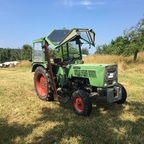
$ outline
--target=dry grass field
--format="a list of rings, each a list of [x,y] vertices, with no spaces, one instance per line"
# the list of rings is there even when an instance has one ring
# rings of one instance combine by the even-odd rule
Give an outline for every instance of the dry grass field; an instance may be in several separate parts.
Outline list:
[[[93,109],[91,115],[88,117],[84,117],[78,116],[73,112],[71,104],[69,103],[62,105],[59,104],[59,102],[44,102],[39,100],[35,92],[33,81],[33,73],[31,73],[31,68],[29,62],[24,62],[17,67],[13,68],[1,68],[0,71],[0,144],[142,144],[144,141],[144,55],[142,52],[139,56],[137,63],[131,63],[133,57],[126,58],[114,56],[89,56],[84,58],[85,63],[117,63],[119,66],[119,82],[123,84],[127,91],[128,95],[127,102],[123,106],[119,106],[115,104],[108,104],[105,100],[101,99],[96,99],[93,104]]]

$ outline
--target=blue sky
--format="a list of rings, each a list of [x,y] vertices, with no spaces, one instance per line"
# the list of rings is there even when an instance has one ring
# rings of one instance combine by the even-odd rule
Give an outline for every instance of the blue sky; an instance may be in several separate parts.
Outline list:
[[[123,31],[130,28],[132,26],[136,25],[139,20],[144,17],[144,0],[0,0],[0,47],[21,48],[24,44],[28,44],[32,45],[32,40],[45,36],[55,28],[76,28],[76,27],[93,29],[96,34],[96,45],[107,44],[113,39],[114,39],[118,36],[123,35]]]

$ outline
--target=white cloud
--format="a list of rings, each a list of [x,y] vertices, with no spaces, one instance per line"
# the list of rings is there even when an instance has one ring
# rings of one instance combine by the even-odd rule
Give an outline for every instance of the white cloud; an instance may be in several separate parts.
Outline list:
[[[60,2],[62,3],[62,4],[68,7],[80,6],[84,6],[89,9],[97,5],[103,5],[107,3],[103,2],[95,2],[95,0],[64,0]]]
[[[81,5],[88,6],[92,5],[92,2],[88,0],[83,0],[85,1],[80,2]]]

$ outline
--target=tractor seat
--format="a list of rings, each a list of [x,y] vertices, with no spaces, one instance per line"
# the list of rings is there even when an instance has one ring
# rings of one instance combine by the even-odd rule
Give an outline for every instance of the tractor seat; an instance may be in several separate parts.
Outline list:
[[[61,58],[57,58],[53,59],[54,63],[61,66],[61,67],[65,68],[66,66],[64,62],[62,62]]]

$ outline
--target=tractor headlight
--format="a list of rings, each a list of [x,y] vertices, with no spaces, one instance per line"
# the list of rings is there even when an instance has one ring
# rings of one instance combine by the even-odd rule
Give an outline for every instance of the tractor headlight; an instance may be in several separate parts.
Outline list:
[[[115,85],[117,82],[118,77],[116,76],[118,75],[117,70],[117,65],[110,65],[106,67],[105,68],[104,82],[104,86],[107,87],[105,86]]]

